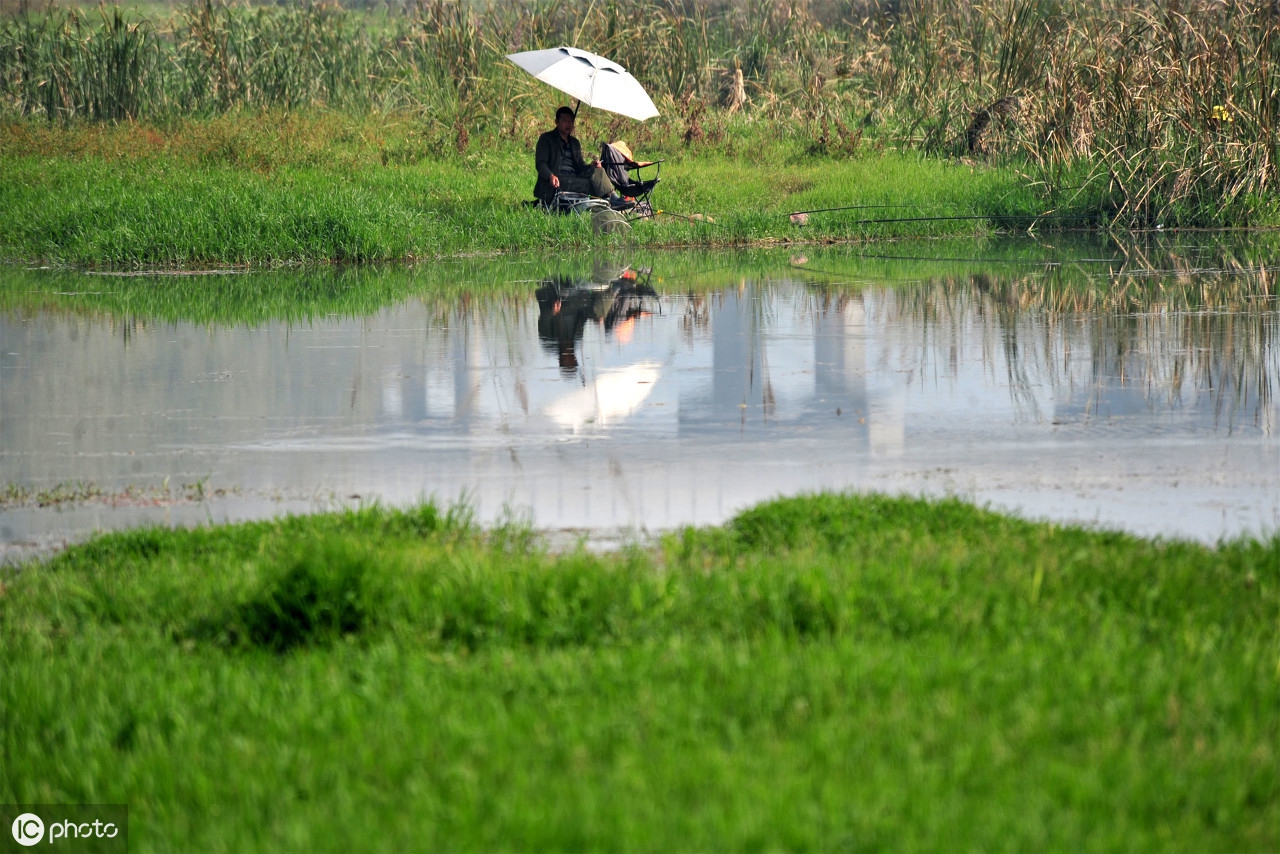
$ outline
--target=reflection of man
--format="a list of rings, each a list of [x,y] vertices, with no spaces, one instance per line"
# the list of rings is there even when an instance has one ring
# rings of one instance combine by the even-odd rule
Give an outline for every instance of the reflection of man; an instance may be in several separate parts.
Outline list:
[[[613,186],[598,159],[589,164],[584,160],[580,143],[572,134],[575,124],[574,111],[566,106],[557,109],[555,129],[542,134],[538,139],[535,151],[535,165],[538,177],[533,194],[545,204],[551,205],[557,192],[563,191],[610,199],[611,204],[621,203],[621,198],[616,196]]]
[[[641,274],[627,266],[616,279],[598,275],[595,279],[581,282],[567,276],[556,276],[543,282],[535,292],[539,306],[538,333],[545,347],[558,354],[560,368],[565,377],[575,376],[579,365],[576,350],[588,322],[600,323],[606,333],[624,330],[637,318],[652,314],[644,308],[643,299],[658,296],[647,282],[638,281]],[[607,288],[599,287],[601,277],[609,283]],[[646,278],[649,274],[647,269],[642,272]]]
[[[570,279],[554,279],[544,284],[536,293],[539,305],[538,329],[540,338],[548,348],[557,352],[561,371],[567,377],[575,375],[578,367],[576,344],[581,341],[587,321],[601,322],[606,318],[614,301],[611,293],[577,288]]]

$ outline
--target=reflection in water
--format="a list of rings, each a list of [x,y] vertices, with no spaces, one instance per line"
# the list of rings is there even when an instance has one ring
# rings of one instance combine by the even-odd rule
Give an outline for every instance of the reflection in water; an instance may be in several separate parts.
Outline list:
[[[505,504],[528,509],[539,526],[593,529],[720,522],[745,505],[780,494],[823,487],[959,494],[1029,513],[1204,538],[1280,526],[1280,454],[1276,444],[1280,307],[1266,275],[1185,273],[1156,277],[1053,266],[1019,272],[940,275],[909,285],[846,284],[859,277],[810,264],[663,284],[646,267],[618,265],[583,273],[543,275],[522,290],[444,299],[408,299],[366,316],[249,324],[189,323],[19,307],[0,309],[0,481],[34,487],[89,480],[108,490],[134,484],[195,483],[240,491],[219,504],[166,510],[168,521],[217,520],[373,498],[402,503],[433,494],[448,500],[466,491],[489,519]],[[0,510],[0,542],[138,521],[101,506],[50,511],[22,507]]]
[[[1008,393],[1019,418],[1070,422],[1142,417],[1152,430],[1169,419],[1193,420],[1204,429],[1256,429],[1269,436],[1277,429],[1276,392],[1280,344],[1277,302],[1266,274],[1251,283],[1247,278],[1187,274],[1154,280],[1146,273],[1112,276],[1106,290],[1079,288],[1056,269],[1035,277],[1009,277],[998,281],[985,274],[943,280],[902,294],[884,322],[918,324],[919,339],[905,344],[918,369],[955,376],[958,350],[967,342],[979,342],[982,362],[991,369],[1002,364]]]
[[[635,413],[646,401],[661,373],[661,364],[650,359],[626,366],[602,369],[588,384],[577,354],[588,323],[594,323],[623,346],[631,340],[637,320],[651,315],[658,296],[650,283],[651,269],[627,266],[616,269],[597,266],[591,278],[556,275],[542,282],[535,292],[539,308],[538,334],[545,347],[557,355],[560,372],[567,378],[581,378],[584,387],[574,392],[561,395],[543,410],[561,428],[577,434],[589,427],[602,430],[619,423]]]
[[[549,349],[558,354],[560,368],[567,377],[578,374],[579,363],[576,352],[588,322],[601,323],[606,333],[615,332],[625,343],[637,318],[646,316],[645,300],[658,297],[650,283],[651,272],[649,268],[634,269],[628,265],[620,270],[612,270],[607,273],[597,270],[594,278],[576,278],[560,274],[544,281],[535,291],[539,307],[538,330],[540,338]]]

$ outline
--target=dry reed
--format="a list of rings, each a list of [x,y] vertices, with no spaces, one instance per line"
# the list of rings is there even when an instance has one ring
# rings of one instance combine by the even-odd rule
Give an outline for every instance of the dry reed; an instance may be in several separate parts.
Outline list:
[[[115,120],[310,106],[419,115],[459,145],[486,132],[514,134],[546,117],[547,92],[502,59],[512,51],[570,43],[614,57],[645,83],[690,146],[720,144],[721,117],[735,111],[735,121],[773,123],[809,137],[814,153],[856,157],[868,143],[1022,164],[1052,206],[1086,205],[1098,215],[1127,225],[1247,223],[1275,215],[1280,101],[1280,21],[1274,3],[1251,0],[1189,0],[1160,4],[1135,0],[1009,0],[812,3],[807,0],[605,0],[579,7],[539,0],[516,5],[414,0],[377,19],[330,4],[251,8],[199,0],[164,20],[130,19],[118,9],[10,14],[0,24],[0,115]]]

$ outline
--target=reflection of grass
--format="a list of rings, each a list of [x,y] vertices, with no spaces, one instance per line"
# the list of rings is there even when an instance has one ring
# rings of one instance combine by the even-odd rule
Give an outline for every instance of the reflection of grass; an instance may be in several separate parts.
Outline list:
[[[34,506],[43,508],[86,503],[103,503],[115,506],[170,503],[177,501],[202,501],[210,497],[224,497],[228,491],[222,488],[209,489],[206,479],[181,484],[177,491],[171,488],[166,480],[162,486],[128,485],[108,492],[93,482],[64,482],[42,489],[11,482],[0,488],[0,510]]]
[[[108,313],[118,318],[225,323],[312,319],[329,315],[365,316],[408,299],[421,299],[447,312],[485,300],[528,297],[540,280],[555,276],[588,279],[614,275],[625,266],[652,269],[652,285],[666,293],[713,291],[742,280],[799,280],[823,290],[848,291],[879,283],[908,288],[909,293],[928,295],[934,282],[947,291],[967,287],[975,275],[991,283],[1018,281],[1018,300],[1025,306],[1131,311],[1156,299],[1212,300],[1217,306],[1242,305],[1274,293],[1274,278],[1261,269],[1277,256],[1275,236],[1226,234],[1215,239],[1174,237],[1138,256],[1132,248],[1104,238],[1059,236],[1044,242],[1026,239],[964,238],[895,241],[871,246],[811,246],[783,249],[657,252],[635,247],[616,247],[603,252],[554,255],[530,253],[514,258],[473,258],[413,265],[287,269],[213,275],[94,275],[75,272],[0,268],[0,308],[11,310],[59,309]],[[1211,268],[1234,272],[1230,277],[1192,276],[1177,270],[1194,263],[1196,269]],[[1140,274],[1152,266],[1167,271],[1159,277]]]
[[[0,508],[9,508],[27,505],[33,505],[41,507],[57,506],[73,503],[81,503],[103,497],[104,493],[96,484],[81,482],[61,483],[47,489],[35,489],[15,483],[6,483],[0,494]]]
[[[244,274],[194,276],[93,276],[72,272],[8,270],[0,274],[0,307],[16,310],[68,310],[78,312],[100,312],[144,322],[156,320],[205,322],[231,324],[277,320],[303,320],[335,315],[347,317],[370,315],[385,307],[419,296],[447,303],[459,302],[465,293],[476,291],[495,297],[505,293],[532,293],[532,285],[508,282],[513,270],[511,265],[487,267],[459,262],[415,268],[390,268],[278,270]]]
[[[683,532],[654,549],[634,548],[613,555],[543,554],[522,530],[475,531],[464,512],[364,510],[195,531],[145,530],[104,536],[6,578],[0,605],[6,769],[0,794],[8,802],[95,800],[130,803],[138,848],[345,850],[476,848],[693,850],[879,848],[1090,848],[1274,850],[1280,825],[1277,611],[1280,606],[1280,538],[1208,548],[1012,520],[958,503],[817,495],[756,507],[721,529]]]
[[[745,282],[800,281],[827,298],[845,299],[869,287],[891,287],[896,294],[887,309],[924,322],[940,355],[965,332],[969,316],[996,319],[983,325],[993,352],[1004,350],[1011,392],[1025,391],[1028,365],[1042,358],[1048,376],[1056,376],[1068,350],[1082,356],[1079,343],[1060,338],[1067,327],[1087,318],[1100,377],[1141,372],[1152,395],[1176,395],[1184,377],[1213,390],[1228,412],[1270,418],[1280,332],[1276,319],[1275,235],[1225,233],[1218,235],[1168,235],[1139,246],[1093,237],[1057,236],[1050,240],[983,238],[898,241],[870,246],[710,252],[647,252],[636,249],[564,256],[522,255],[519,260],[480,258],[417,265],[287,269],[224,275],[112,275],[54,271],[0,270],[0,310],[23,312],[47,310],[106,314],[125,327],[162,321],[231,324],[367,316],[408,300],[421,300],[441,319],[527,303],[540,281],[555,276],[606,281],[627,266],[651,270],[653,287],[668,295],[710,293]],[[1026,340],[1027,322],[1044,334],[1043,340]]]
[[[1280,372],[1280,326],[1273,250],[1266,239],[1254,245],[1172,238],[1157,246],[1129,247],[1109,265],[1065,263],[1038,272],[985,270],[938,277],[925,286],[903,289],[893,309],[923,324],[923,334],[930,343],[921,353],[943,365],[969,331],[966,325],[974,315],[995,319],[983,326],[987,352],[1001,351],[1008,371],[1010,392],[1025,406],[1033,407],[1026,378],[1032,365],[1064,389],[1071,387],[1070,364],[1087,365],[1091,384],[1107,383],[1141,389],[1151,403],[1177,399],[1186,388],[1213,395],[1215,421],[1231,427],[1248,418],[1268,432],[1273,428],[1272,402]]]

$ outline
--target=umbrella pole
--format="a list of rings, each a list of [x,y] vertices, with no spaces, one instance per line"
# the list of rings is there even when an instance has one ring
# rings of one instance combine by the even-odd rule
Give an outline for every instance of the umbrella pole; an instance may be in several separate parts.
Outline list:
[[[574,114],[575,122],[577,117],[579,109],[581,105],[581,99],[578,99],[574,107]]]

